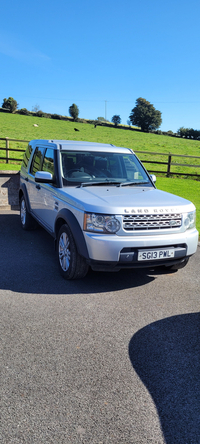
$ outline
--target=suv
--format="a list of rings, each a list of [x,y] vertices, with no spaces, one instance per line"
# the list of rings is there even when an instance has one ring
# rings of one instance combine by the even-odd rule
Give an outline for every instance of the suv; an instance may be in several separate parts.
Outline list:
[[[132,150],[107,144],[89,142],[62,140],[32,140],[28,145],[24,155],[20,175],[20,187],[19,192],[21,225],[24,230],[33,229],[38,223],[48,231],[54,238],[60,272],[65,279],[75,279],[85,277],[90,266],[93,270],[106,271],[115,271],[125,268],[134,268],[162,266],[177,270],[187,264],[189,257],[196,252],[198,241],[198,232],[195,227],[195,208],[192,203],[184,199],[156,189],[155,184],[156,176],[150,176]]]

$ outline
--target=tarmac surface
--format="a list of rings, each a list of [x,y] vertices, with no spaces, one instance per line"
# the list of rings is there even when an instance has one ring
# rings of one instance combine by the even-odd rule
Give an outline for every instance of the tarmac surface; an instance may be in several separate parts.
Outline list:
[[[0,216],[0,326],[1,358],[0,413],[1,417],[0,438],[1,444],[133,444],[200,444],[200,436],[200,247],[184,269],[174,273],[162,273],[157,270],[124,270],[117,273],[104,273],[90,272],[84,280],[67,282],[60,276],[55,256],[53,239],[42,229],[26,233],[20,228],[19,211],[1,211]]]

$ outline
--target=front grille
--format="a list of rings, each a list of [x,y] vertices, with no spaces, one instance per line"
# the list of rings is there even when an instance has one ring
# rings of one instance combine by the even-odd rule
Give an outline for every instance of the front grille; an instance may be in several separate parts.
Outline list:
[[[126,231],[152,230],[172,229],[176,228],[180,228],[182,223],[182,215],[180,214],[137,214],[132,215],[123,215],[123,229]]]

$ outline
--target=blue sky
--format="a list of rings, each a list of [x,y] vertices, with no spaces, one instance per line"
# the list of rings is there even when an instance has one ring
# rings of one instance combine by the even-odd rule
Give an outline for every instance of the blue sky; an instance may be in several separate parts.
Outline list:
[[[110,120],[114,114],[119,114],[125,125],[138,97],[143,97],[154,105],[162,114],[162,121],[161,129],[175,131],[182,126],[200,129],[200,58],[199,54],[200,38],[199,20],[200,14],[200,2],[196,0],[169,0],[165,2],[158,0],[123,1],[105,0],[98,2],[91,0],[62,0],[50,2],[46,0],[30,2],[26,0],[8,0],[1,5],[0,52],[0,106],[5,98],[12,96],[19,104],[19,108],[26,108],[30,110],[37,104],[43,111],[65,115],[69,115],[69,107],[73,102],[78,105],[80,112],[79,117],[93,119],[102,116]]]

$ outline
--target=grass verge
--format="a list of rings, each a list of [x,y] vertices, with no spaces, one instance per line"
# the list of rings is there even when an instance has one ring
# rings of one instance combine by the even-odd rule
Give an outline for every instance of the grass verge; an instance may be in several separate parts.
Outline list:
[[[177,195],[186,199],[193,202],[196,208],[196,213],[197,221],[196,225],[199,232],[200,234],[200,181],[191,180],[187,178],[188,179],[167,178],[161,177],[157,177],[157,180],[156,185],[158,189]]]

